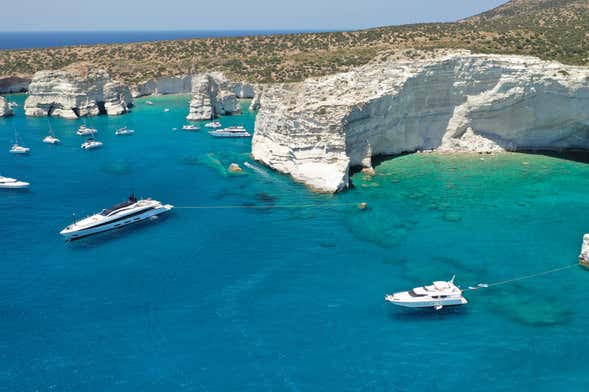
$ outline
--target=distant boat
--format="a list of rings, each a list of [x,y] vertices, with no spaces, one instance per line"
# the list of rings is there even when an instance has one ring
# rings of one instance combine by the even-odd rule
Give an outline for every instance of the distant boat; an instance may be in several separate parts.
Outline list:
[[[103,143],[94,139],[95,138],[88,138],[85,142],[81,144],[81,148],[85,150],[95,149],[98,148],[102,147]]]
[[[165,112],[169,112],[171,110],[169,108],[165,108],[163,111]]]
[[[18,145],[20,144],[14,143],[9,151],[9,152],[15,154],[27,154],[30,152],[30,148],[25,147]]]
[[[98,132],[96,129],[86,127],[85,125],[82,125],[76,132],[77,135],[82,136],[93,135]]]
[[[8,106],[11,108],[17,107],[19,106],[18,103],[17,103],[13,101],[12,101],[8,103]]]
[[[198,127],[192,124],[188,124],[181,127],[183,128],[181,129],[191,131],[195,131],[200,129],[200,127]]]
[[[59,139],[52,135],[48,135],[43,140],[42,139],[43,143],[52,144],[56,144],[60,143],[60,139]]]
[[[206,124],[205,123],[205,127],[212,128],[220,128],[222,126],[220,122],[216,121],[212,121],[214,122],[210,122]]]
[[[126,126],[121,128],[120,128],[115,131],[115,135],[131,135],[135,133],[135,131],[130,129],[129,130]]]
[[[153,105],[153,102],[149,100],[148,99],[145,103],[148,105]]]
[[[0,176],[0,188],[5,189],[19,189],[28,187],[30,185],[28,182],[20,181],[16,179],[2,176]]]
[[[209,135],[216,137],[230,138],[245,137],[251,137],[251,135],[244,127],[240,126],[234,126],[226,128],[209,131]]]

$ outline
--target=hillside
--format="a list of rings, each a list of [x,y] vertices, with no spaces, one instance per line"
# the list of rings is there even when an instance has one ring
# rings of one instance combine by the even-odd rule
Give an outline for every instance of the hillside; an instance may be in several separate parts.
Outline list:
[[[435,23],[384,27],[358,31],[311,34],[296,34],[170,41],[7,51],[0,51],[0,76],[28,76],[41,69],[76,68],[78,64],[90,63],[106,69],[116,78],[125,82],[134,83],[154,77],[215,70],[225,72],[228,76],[253,82],[276,82],[301,80],[310,76],[316,76],[347,70],[354,66],[365,64],[380,53],[395,54],[409,58],[421,56],[415,49],[424,50],[440,48],[463,48],[484,53],[529,54],[570,64],[589,65],[589,0],[514,0],[492,10],[455,23]]]

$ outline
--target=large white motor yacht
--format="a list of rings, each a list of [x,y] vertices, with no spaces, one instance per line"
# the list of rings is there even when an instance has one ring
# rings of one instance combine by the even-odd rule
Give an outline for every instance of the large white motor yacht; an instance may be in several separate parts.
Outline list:
[[[127,201],[116,205],[101,212],[74,223],[68,226],[59,233],[71,240],[133,224],[169,211],[174,207],[168,204],[164,205],[158,201],[149,199],[143,199],[139,200],[132,194]]]
[[[94,139],[95,138],[88,138],[85,142],[81,144],[81,148],[85,150],[87,150],[99,148],[103,145],[103,143]]]
[[[454,284],[454,277],[449,281],[435,281],[432,285],[417,287],[411,290],[397,293],[385,296],[385,300],[400,306],[417,308],[432,307],[437,310],[445,306],[449,306],[462,305],[468,302],[462,295],[462,290]]]
[[[0,188],[7,189],[16,189],[25,188],[29,186],[30,185],[28,182],[20,181],[16,179],[2,176],[0,176]]]
[[[30,152],[30,148],[22,146],[18,145],[20,144],[14,143],[9,151],[9,152],[15,154],[27,154]]]
[[[226,128],[222,129],[218,129],[209,131],[209,134],[215,137],[223,137],[227,138],[242,137],[250,137],[251,135],[244,127],[240,126],[233,126]]]
[[[76,134],[82,136],[93,135],[98,132],[96,129],[85,127],[87,126],[83,125],[76,131]]]
[[[214,121],[205,124],[205,127],[212,128],[220,128],[222,126],[220,122],[218,121]]]

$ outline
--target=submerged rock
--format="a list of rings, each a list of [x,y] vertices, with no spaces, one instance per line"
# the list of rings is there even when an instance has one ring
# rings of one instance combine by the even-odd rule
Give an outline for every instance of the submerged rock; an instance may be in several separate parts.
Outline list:
[[[0,97],[0,117],[5,117],[12,116],[13,114],[12,108],[10,107],[8,103],[4,97]]]
[[[100,114],[117,115],[127,113],[132,104],[132,99],[129,88],[123,84],[112,80],[106,71],[100,70],[94,70],[85,75],[64,71],[40,71],[35,74],[29,86],[29,95],[24,104],[26,116],[52,116],[73,119],[86,116],[95,116]]]
[[[371,63],[348,72],[307,80],[300,83],[280,84],[264,87],[252,142],[252,154],[254,158],[318,191],[332,193],[349,187],[349,168],[353,166],[370,167],[372,156],[424,150],[468,152],[486,152],[523,149],[589,148],[588,126],[589,122],[589,69],[564,65],[523,56],[471,54],[465,51],[456,51],[449,54],[424,60]]]
[[[233,173],[243,173],[243,169],[236,163],[231,163],[228,168],[228,172]]]

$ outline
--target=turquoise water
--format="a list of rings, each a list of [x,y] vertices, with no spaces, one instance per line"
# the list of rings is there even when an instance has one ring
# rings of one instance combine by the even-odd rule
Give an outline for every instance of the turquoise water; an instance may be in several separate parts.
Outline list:
[[[263,174],[245,168],[244,175],[230,175],[225,168],[232,162],[249,162],[249,140],[214,139],[201,132],[171,131],[183,125],[189,97],[161,97],[151,107],[139,100],[133,114],[89,119],[86,124],[98,128],[103,150],[80,151],[82,138],[73,134],[82,121],[25,118],[20,107],[15,118],[0,119],[0,173],[32,182],[28,191],[0,193],[0,385],[11,391],[192,391],[357,391],[444,391],[455,388],[483,391],[512,390],[584,390],[589,381],[584,365],[588,348],[589,305],[585,299],[589,273],[578,268],[467,294],[469,305],[440,311],[412,311],[388,306],[383,300],[384,294],[457,275],[457,282],[465,286],[479,282],[493,282],[576,262],[583,232],[588,231],[589,166],[584,163],[535,155],[464,156],[410,155],[383,162],[373,178],[355,174],[353,190],[336,196],[316,195],[285,177],[262,168]],[[67,244],[57,232],[72,221],[72,212],[83,217],[124,199],[130,191],[179,206],[266,206],[259,209],[177,209],[157,221]],[[31,156],[13,156],[7,152],[16,128]],[[253,114],[222,118],[223,124],[253,126]],[[42,144],[49,122],[63,144],[58,146]],[[115,137],[113,131],[124,124],[137,131],[132,137]],[[278,208],[298,204],[320,204],[323,208]],[[367,212],[346,204],[367,201]]]

